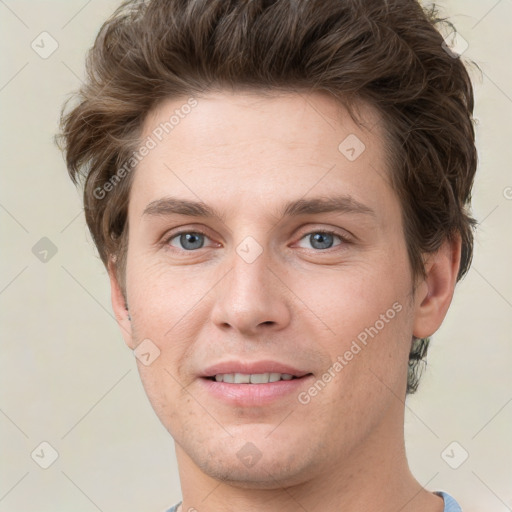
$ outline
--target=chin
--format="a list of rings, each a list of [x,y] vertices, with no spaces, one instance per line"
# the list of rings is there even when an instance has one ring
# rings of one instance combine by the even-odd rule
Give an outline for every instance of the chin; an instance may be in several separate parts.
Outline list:
[[[257,436],[253,429],[246,431],[240,430],[240,434],[222,439],[212,439],[200,445],[190,446],[186,444],[180,444],[195,464],[202,472],[215,479],[240,488],[265,489],[274,489],[299,484],[307,480],[314,462],[308,459],[311,451],[305,451],[303,443],[298,443],[292,438],[288,436],[288,442],[284,443],[282,438],[274,440],[268,437],[268,424],[263,436],[260,431]]]

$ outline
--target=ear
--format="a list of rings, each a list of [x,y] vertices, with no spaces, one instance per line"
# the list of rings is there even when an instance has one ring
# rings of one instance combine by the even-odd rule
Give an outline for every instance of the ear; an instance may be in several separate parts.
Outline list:
[[[415,313],[413,335],[419,338],[425,338],[431,336],[440,326],[450,306],[457,280],[461,254],[461,239],[459,235],[454,235],[450,240],[446,239],[438,251],[428,255],[425,264],[426,278],[418,284],[415,295]]]
[[[133,342],[131,321],[128,307],[116,274],[116,263],[110,258],[108,266],[108,271],[111,288],[111,299],[114,312],[117,322],[120,328],[124,340],[128,347],[133,350],[135,348]]]

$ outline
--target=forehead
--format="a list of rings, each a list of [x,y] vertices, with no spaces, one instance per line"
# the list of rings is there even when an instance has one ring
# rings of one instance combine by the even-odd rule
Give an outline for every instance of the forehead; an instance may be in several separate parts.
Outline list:
[[[183,97],[166,100],[148,114],[143,127],[143,141],[151,142],[151,148],[137,166],[131,192],[130,210],[143,211],[147,204],[167,194],[218,205],[221,210],[233,210],[242,205],[245,211],[275,206],[277,211],[283,201],[310,195],[326,195],[335,190],[362,202],[365,196],[374,196],[373,200],[383,199],[383,188],[390,194],[384,135],[380,119],[376,111],[364,104],[357,105],[358,123],[341,104],[326,94],[275,93],[271,94],[217,92],[194,98]]]
[[[169,99],[158,104],[147,116],[143,128],[144,137],[150,136],[160,145],[176,141],[175,151],[179,152],[191,147],[204,150],[221,148],[225,146],[239,144],[252,147],[257,152],[260,143],[292,148],[302,147],[311,149],[317,147],[325,148],[330,144],[336,150],[343,134],[354,134],[372,144],[371,138],[382,138],[380,118],[377,111],[367,104],[360,101],[353,103],[353,110],[358,116],[358,122],[354,121],[344,105],[326,93],[258,92],[238,92],[219,91],[200,96]]]

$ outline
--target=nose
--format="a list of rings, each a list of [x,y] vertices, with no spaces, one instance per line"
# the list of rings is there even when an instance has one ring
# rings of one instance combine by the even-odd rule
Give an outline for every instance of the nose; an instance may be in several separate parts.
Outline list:
[[[291,294],[282,278],[278,277],[279,269],[272,262],[265,250],[253,262],[234,251],[231,268],[215,289],[215,302],[212,308],[211,317],[215,325],[223,330],[233,330],[246,336],[259,335],[272,331],[284,329],[290,322],[291,317],[290,298]]]

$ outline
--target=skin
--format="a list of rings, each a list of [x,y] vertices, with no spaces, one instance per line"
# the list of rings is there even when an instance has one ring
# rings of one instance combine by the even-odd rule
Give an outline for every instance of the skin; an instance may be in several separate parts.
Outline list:
[[[326,95],[234,93],[219,91],[197,98],[199,104],[137,165],[129,201],[129,239],[126,272],[126,301],[114,271],[114,262],[109,267],[113,306],[126,343],[132,350],[148,338],[161,352],[148,367],[136,360],[142,381],[155,412],[174,439],[183,495],[182,511],[317,511],[406,510],[443,512],[443,500],[422,488],[409,471],[404,448],[404,404],[408,356],[412,336],[427,337],[439,328],[452,299],[460,257],[460,240],[446,241],[438,252],[426,257],[427,278],[413,282],[404,237],[399,200],[389,184],[384,135],[377,113],[367,106],[359,105],[364,127],[355,123],[343,107]],[[295,393],[264,406],[229,405],[207,394],[198,376],[208,365],[229,359],[255,360],[274,359],[312,373],[316,382],[350,347],[354,339],[397,302],[402,308],[307,405],[299,402]],[[371,209],[375,215],[335,212],[284,217],[278,212],[288,200],[346,194]],[[166,196],[206,203],[223,215],[211,218],[142,214],[149,204]],[[143,138],[187,101],[182,98],[164,101],[145,118]],[[349,161],[337,148],[349,134],[355,134],[367,147],[355,161]],[[249,236],[256,240],[263,252],[250,264],[236,252],[237,246]],[[204,230],[203,247],[186,251],[176,231],[196,232]],[[236,453],[250,441],[262,458],[249,468]],[[349,241],[328,237],[321,249],[311,236],[330,228]]]

